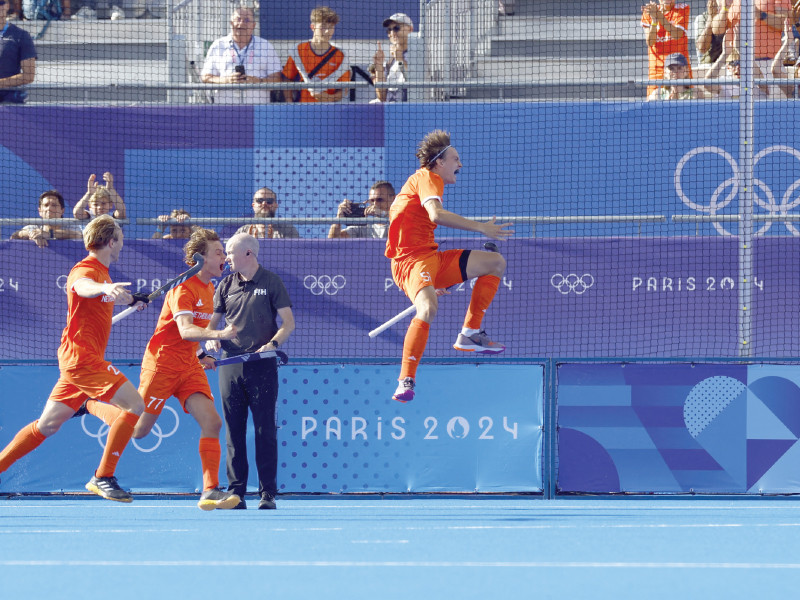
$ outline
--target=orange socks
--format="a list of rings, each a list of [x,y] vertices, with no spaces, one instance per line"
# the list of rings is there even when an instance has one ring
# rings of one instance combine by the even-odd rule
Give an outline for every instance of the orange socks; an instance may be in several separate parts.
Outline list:
[[[221,452],[219,440],[215,438],[203,437],[199,441],[199,451],[203,472],[203,491],[205,491],[217,488],[219,484],[218,475],[221,456]]]
[[[406,377],[415,378],[418,365],[424,352],[429,336],[430,324],[418,318],[413,318],[405,336],[401,366],[400,381]]]
[[[500,281],[499,277],[492,275],[485,275],[478,278],[473,289],[469,306],[464,323],[464,327],[469,329],[480,330],[483,317],[485,313],[492,301],[499,287]]]
[[[113,405],[95,400],[91,399],[86,402],[87,412],[99,418],[110,426],[119,417],[122,410]]]
[[[131,437],[135,426],[138,421],[139,416],[135,414],[117,409],[120,413],[115,420],[111,423],[106,446],[99,466],[95,474],[99,478],[109,477],[113,476],[120,457]]]
[[[0,474],[9,468],[12,464],[38,447],[46,438],[46,437],[39,432],[37,425],[38,421],[34,421],[19,431],[12,441],[0,453]]]

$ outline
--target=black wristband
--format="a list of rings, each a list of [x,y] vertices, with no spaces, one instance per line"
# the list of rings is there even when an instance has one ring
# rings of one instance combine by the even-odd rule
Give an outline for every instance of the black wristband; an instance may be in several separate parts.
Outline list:
[[[201,350],[201,352],[197,355],[198,359],[199,360],[200,360],[209,356],[206,352]]]
[[[268,343],[273,345],[276,349],[279,347],[279,343],[275,340],[273,339],[268,342]]]
[[[149,304],[150,299],[148,294],[141,292],[136,292],[131,294],[133,298],[132,302],[128,305],[133,306],[138,302],[142,302],[146,305]]]

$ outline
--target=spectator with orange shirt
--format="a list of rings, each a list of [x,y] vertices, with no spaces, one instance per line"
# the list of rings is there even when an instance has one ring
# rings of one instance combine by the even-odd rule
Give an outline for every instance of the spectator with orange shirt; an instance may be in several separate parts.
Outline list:
[[[311,40],[300,44],[292,50],[282,72],[285,80],[309,82],[326,80],[341,82],[350,81],[350,68],[345,63],[344,53],[330,43],[339,20],[337,13],[328,7],[319,7],[312,10],[310,18],[313,35]],[[338,102],[343,98],[344,89],[303,89],[298,91],[287,90],[284,95],[287,102]]]
[[[645,31],[649,58],[648,78],[651,80],[664,79],[664,61],[670,54],[681,53],[686,57],[689,68],[689,78],[693,77],[688,46],[688,29],[690,22],[690,5],[683,3],[677,3],[672,0],[660,0],[656,2],[652,1],[642,7],[642,17],[641,24]],[[647,91],[648,95],[655,91],[656,86],[649,86]]]
[[[754,36],[754,58],[762,73],[769,73],[771,69],[771,62],[780,50],[782,42],[782,33],[785,19],[792,13],[792,7],[791,0],[753,0],[755,29]],[[728,12],[728,29],[738,30],[741,20],[741,9],[740,0],[732,0]]]

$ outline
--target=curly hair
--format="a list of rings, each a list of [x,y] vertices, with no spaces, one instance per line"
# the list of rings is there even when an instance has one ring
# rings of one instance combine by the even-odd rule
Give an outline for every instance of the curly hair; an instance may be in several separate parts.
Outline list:
[[[434,130],[426,135],[420,143],[415,156],[419,159],[421,168],[432,168],[436,160],[442,157],[443,153],[450,145],[450,134],[442,130]]]
[[[196,252],[204,256],[208,249],[209,242],[216,241],[220,241],[219,235],[213,230],[200,227],[195,227],[192,231],[191,236],[184,246],[184,262],[190,266],[194,266],[195,262],[193,257]]]

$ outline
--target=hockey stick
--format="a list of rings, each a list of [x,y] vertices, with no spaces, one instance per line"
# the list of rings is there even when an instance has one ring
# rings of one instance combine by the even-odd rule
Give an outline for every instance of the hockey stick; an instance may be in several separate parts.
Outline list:
[[[215,365],[220,366],[255,361],[267,358],[278,358],[278,366],[285,366],[289,361],[288,356],[285,352],[277,350],[278,351],[271,351],[257,352],[233,356],[221,359],[215,361]]]
[[[407,308],[376,328],[370,331],[367,335],[372,339],[393,325],[416,311],[416,307],[413,304]],[[498,249],[495,243],[491,241],[484,243],[484,247],[487,251],[494,252],[498,252]]]
[[[184,282],[199,272],[202,268],[204,263],[204,258],[198,253],[194,253],[193,258],[196,264],[188,270],[175,278],[169,281],[150,294],[148,296],[148,302],[152,301]],[[137,311],[138,307],[135,305],[127,308],[113,317],[112,321],[112,325],[116,323],[130,314]]]

